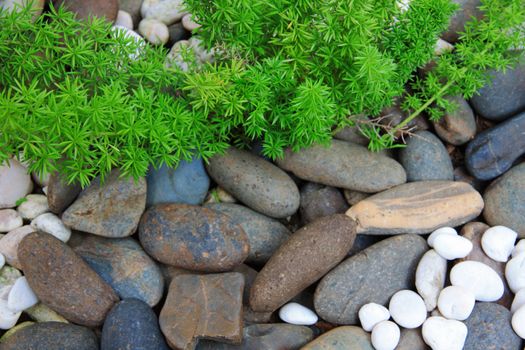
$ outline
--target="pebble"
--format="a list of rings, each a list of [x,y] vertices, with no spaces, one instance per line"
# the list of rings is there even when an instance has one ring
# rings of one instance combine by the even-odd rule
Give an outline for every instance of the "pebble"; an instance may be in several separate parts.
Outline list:
[[[30,194],[25,197],[26,201],[21,204],[16,208],[19,214],[23,219],[32,220],[38,216],[45,213],[50,211],[48,204],[48,200],[45,195],[37,194]]]
[[[405,328],[416,328],[423,324],[427,316],[427,312],[425,304],[422,298],[416,293],[410,290],[402,290],[395,293],[392,297],[389,304],[389,312],[396,323]]]
[[[117,16],[119,7],[118,0],[92,0],[88,1],[68,0],[52,0],[54,6],[57,8],[62,5],[68,10],[75,13],[78,19],[82,20],[86,20],[93,16],[104,17],[110,22],[114,22]]]
[[[524,305],[525,305],[525,288],[523,288],[516,292],[516,293],[513,300],[510,311],[513,313],[519,308]]]
[[[222,188],[218,186],[217,187],[209,191],[205,200],[206,205],[207,204],[214,203],[237,203],[238,201],[228,192]]]
[[[108,314],[105,321],[102,329],[101,344],[101,350],[130,349],[142,349],[167,350],[169,349],[160,330],[156,314],[153,311],[146,303],[140,300],[132,298],[127,298],[117,303]]]
[[[345,189],[343,192],[345,198],[347,202],[350,206],[354,205],[370,196],[370,194],[362,192],[350,190]]]
[[[496,261],[503,262],[507,262],[510,255],[511,255],[517,236],[516,232],[504,226],[494,226],[485,231],[482,237],[481,242],[482,248],[486,255]]]
[[[125,11],[130,14],[133,20],[134,25],[135,24],[139,23],[141,16],[141,8],[143,0],[119,0],[119,10]]]
[[[154,45],[163,45],[167,43],[169,39],[169,31],[167,26],[162,22],[155,19],[146,18],[141,21],[138,26],[138,32],[149,42]]]
[[[390,317],[390,313],[388,309],[382,305],[375,303],[369,303],[362,306],[359,310],[358,314],[359,320],[363,329],[368,332],[371,332],[375,325],[383,321],[387,321]]]
[[[351,207],[345,214],[358,221],[358,233],[386,235],[405,233],[415,233],[422,234],[429,233],[444,226],[456,227],[475,218],[481,213],[484,204],[481,195],[466,183],[449,181],[422,181],[404,184],[371,196]]]
[[[117,17],[114,24],[120,26],[133,30],[134,25],[133,24],[133,19],[131,15],[127,12],[123,10],[119,10],[118,13]]]
[[[194,349],[199,338],[203,338],[239,344],[242,340],[242,297],[244,285],[244,278],[242,274],[235,272],[228,273],[201,275],[180,275],[175,277],[170,285],[168,294],[159,316],[159,322],[161,330],[171,348],[182,349]]]
[[[21,240],[26,236],[31,233],[35,231],[31,226],[25,225],[7,233],[7,234],[0,239],[0,254],[2,254],[8,264],[18,269],[22,269],[20,263],[18,259],[18,246]]]
[[[183,204],[159,204],[148,209],[143,216],[139,228],[139,239],[146,252],[158,261],[166,264],[191,270],[208,272],[227,271],[242,263],[248,255],[250,248],[248,238],[242,227],[238,225],[228,216],[208,208]]]
[[[315,310],[322,319],[335,324],[358,324],[358,311],[363,305],[373,302],[382,305],[386,305],[393,294],[400,290],[414,287],[414,277],[417,265],[421,258],[428,248],[424,239],[415,235],[399,235],[382,240],[359,253],[345,260],[323,277],[317,286],[314,297]]]
[[[383,321],[374,326],[372,331],[371,338],[372,345],[374,346],[375,350],[394,350],[397,346],[399,342],[400,338],[400,330],[397,324],[391,321]]]
[[[513,249],[511,253],[511,256],[514,257],[523,252],[525,252],[525,239],[520,239]]]
[[[7,307],[14,312],[20,312],[25,310],[37,304],[39,300],[29,285],[26,278],[22,276],[23,277],[18,278],[10,290],[8,297],[7,303]]]
[[[375,350],[371,343],[371,336],[359,327],[353,326],[341,326],[333,329],[323,334],[300,349],[303,350],[346,350],[350,349],[355,350]]]
[[[457,235],[452,235],[442,234],[434,238],[434,248],[436,252],[444,258],[448,260],[452,260],[465,257],[473,250],[473,245],[471,241],[461,236]]]
[[[448,320],[439,316],[432,316],[427,319],[423,325],[422,330],[422,334],[425,342],[434,350],[462,350],[468,333],[468,330],[464,323],[456,320]]]
[[[309,223],[321,217],[345,212],[348,208],[348,206],[342,194],[338,189],[333,187],[320,185],[315,183],[306,183],[301,189],[300,193],[301,197],[300,202],[300,210],[301,218],[304,224]]]
[[[108,311],[118,299],[112,288],[108,285],[68,246],[49,234],[36,232],[30,234],[23,239],[19,246],[18,252],[25,276],[35,294],[44,303],[72,322],[92,327],[102,324]]]
[[[517,232],[519,238],[525,238],[525,205],[523,205],[523,198],[525,198],[525,162],[514,167],[502,176],[493,182],[487,189],[484,194],[485,207],[483,215],[489,225],[495,226],[498,225],[503,225]]]
[[[294,152],[286,150],[283,158],[276,161],[279,167],[292,173],[302,179],[330,186],[370,193],[375,193],[406,182],[405,170],[398,162],[386,156],[375,153],[360,145],[334,139],[329,147],[316,145]]]
[[[476,133],[476,123],[473,111],[467,101],[460,96],[455,96],[451,97],[446,97],[445,99],[455,104],[456,108],[454,111],[447,113],[438,121],[433,123],[435,130],[438,135],[444,142],[457,146],[462,145],[473,139]]]
[[[427,350],[428,348],[423,339],[421,332],[421,327],[416,329],[401,329],[401,334],[399,343],[396,350]]]
[[[427,239],[427,242],[430,247],[434,247],[434,244],[435,240],[438,236],[443,234],[448,235],[457,236],[458,234],[456,230],[454,228],[450,227],[441,227],[431,233]]]
[[[450,280],[452,285],[463,287],[474,294],[476,300],[490,302],[495,301],[501,298],[504,292],[504,285],[502,280],[494,269],[483,263],[475,261],[463,261],[454,266],[451,270],[450,275]]]
[[[25,321],[19,323],[15,326],[6,331],[0,338],[0,343],[4,343],[10,336],[14,334],[18,331],[32,324],[34,324],[34,322],[29,321]]]
[[[506,264],[505,271],[505,276],[509,286],[513,293],[517,293],[521,289],[525,288],[525,253],[521,253],[514,257]]]
[[[245,285],[243,293],[243,316],[245,324],[260,323],[267,323],[277,321],[277,319],[272,312],[257,312],[252,310],[249,305],[249,299],[251,291],[252,286],[257,276],[258,272],[254,269],[247,265],[242,264],[233,269],[233,272],[238,272],[243,274],[245,282]]]
[[[55,322],[70,323],[66,319],[47,306],[41,303],[39,303],[34,306],[23,311],[32,319],[37,322]]]
[[[469,317],[475,305],[475,295],[462,287],[456,286],[448,286],[441,291],[438,300],[438,307],[440,312],[445,318],[463,321]]]
[[[15,312],[8,308],[7,301],[3,299],[0,299],[0,329],[6,330],[11,328],[15,326],[19,319],[21,315],[21,312]]]
[[[169,34],[169,39],[167,45],[168,47],[172,47],[174,46],[176,42],[183,40],[187,41],[191,36],[191,33],[186,30],[181,22],[177,22],[168,26]]]
[[[478,134],[473,140],[469,142],[465,151],[465,163],[468,170],[475,177],[482,180],[491,180],[503,174],[512,167],[513,163],[525,153],[525,139],[521,131],[525,129],[525,112],[524,112]]]
[[[5,208],[12,208],[16,206],[16,202],[20,199],[23,198],[32,191],[33,185],[31,177],[26,168],[18,161],[10,158],[9,163],[0,163],[0,209]]]
[[[512,327],[514,331],[520,338],[525,339],[525,307],[522,306],[516,310],[512,316],[512,322],[511,320]]]
[[[133,178],[121,178],[119,171],[113,170],[107,177],[103,185],[100,184],[100,178],[95,179],[79,196],[75,202],[63,213],[62,218],[64,224],[76,230],[112,238],[118,238],[130,236],[136,231],[139,221],[145,209],[146,195],[146,182],[144,178],[140,178],[135,181]]]
[[[249,207],[265,215],[276,218],[285,218],[295,213],[299,207],[300,201],[299,190],[291,178],[283,171],[271,163],[246,151],[231,147],[222,155],[217,155],[210,158],[207,168],[209,175],[223,188]]]
[[[337,131],[333,136],[334,138],[352,143],[361,145],[367,147],[369,143],[369,139],[362,134],[357,126],[347,126]],[[362,120],[366,122],[366,117]]]
[[[187,14],[182,17],[182,24],[185,29],[190,32],[192,32],[197,29],[201,27],[201,25],[195,22],[193,19],[191,14]]]
[[[147,18],[156,19],[168,25],[176,22],[180,21],[185,14],[184,9],[184,2],[181,0],[143,0],[141,9],[141,13],[143,18]]]
[[[311,310],[304,306],[294,302],[290,302],[283,306],[279,311],[279,317],[285,322],[290,324],[299,325],[303,325],[307,326],[316,324],[318,320],[317,315]]]
[[[32,220],[30,226],[35,230],[47,233],[59,239],[64,242],[66,242],[70,239],[71,235],[71,231],[68,227],[64,225],[63,221],[53,213],[44,213]]]
[[[274,254],[259,273],[251,289],[250,305],[254,311],[274,311],[323,276],[340,262],[351,248],[355,238],[355,222],[342,214],[337,214],[325,217],[303,227],[294,233]]]
[[[12,209],[0,209],[0,232],[8,232],[18,228],[23,225],[23,219],[16,210]]]
[[[428,312],[436,309],[438,297],[445,284],[447,269],[447,261],[436,252],[435,250],[431,249],[424,254],[417,267],[415,277],[415,284],[417,291],[424,301]]]
[[[468,21],[473,17],[480,19],[483,17],[483,13],[478,7],[482,4],[480,0],[454,0],[453,3],[459,5],[459,9],[454,13],[450,20],[448,28],[446,32],[442,34],[443,39],[449,42],[453,43],[459,40],[459,33],[464,31],[464,24]]]
[[[62,176],[60,173],[56,172],[51,174],[49,180],[47,188],[47,193],[48,205],[51,211],[56,214],[61,214],[76,198],[81,191],[81,186],[77,183],[68,184],[66,180]]]
[[[22,276],[21,272],[17,269],[9,266],[4,266],[0,271],[0,299],[4,298],[7,303],[7,297],[10,289],[17,279]]]
[[[400,162],[406,170],[407,177],[407,181],[412,182],[417,181],[440,180],[453,180],[453,169],[452,162],[444,145],[434,134],[428,131],[418,131],[407,140],[406,147],[402,148],[399,154]]]

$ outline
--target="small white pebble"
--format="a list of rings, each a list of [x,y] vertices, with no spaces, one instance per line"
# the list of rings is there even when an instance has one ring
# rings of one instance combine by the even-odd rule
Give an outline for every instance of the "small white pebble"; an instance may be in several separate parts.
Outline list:
[[[486,255],[492,259],[499,262],[507,262],[510,255],[511,255],[518,233],[504,226],[494,226],[485,231],[481,239],[481,246]]]
[[[376,350],[394,350],[398,344],[400,339],[400,330],[397,324],[391,321],[382,321],[375,326],[372,331],[371,338],[372,344]]]
[[[31,194],[26,196],[26,200],[17,207],[17,211],[23,219],[31,220],[44,213],[49,212],[48,200],[45,195],[37,194]]]
[[[128,12],[119,9],[117,17],[114,23],[114,25],[116,25],[128,28],[128,29],[133,30],[133,20],[131,16]]]
[[[397,324],[405,328],[411,329],[419,327],[425,320],[427,316],[427,312],[425,304],[422,298],[416,293],[410,290],[401,290],[394,294],[391,299],[389,305],[389,310],[392,317]]]
[[[435,238],[434,243],[434,248],[439,255],[448,260],[452,260],[465,257],[473,250],[473,245],[471,241],[463,237],[458,235],[454,236],[454,235],[441,234]]]
[[[315,324],[318,320],[317,315],[311,310],[295,302],[291,302],[283,306],[279,311],[279,316],[284,322],[296,325],[311,325]]]
[[[511,324],[513,329],[518,336],[523,339],[525,339],[525,306],[522,306],[516,310],[512,316]]]
[[[438,300],[438,307],[440,312],[445,318],[463,321],[469,317],[475,305],[475,296],[469,291],[462,287],[456,286],[450,286],[443,289],[440,294]]]
[[[525,288],[525,252],[517,255],[507,262],[505,269],[505,276],[508,284],[513,293],[517,293],[521,289]]]
[[[0,329],[7,330],[15,326],[18,320],[21,315],[21,312],[14,312],[10,310],[7,306],[7,301],[3,299],[0,299]]]
[[[515,246],[512,251],[511,256],[514,257],[525,251],[525,239],[522,239],[518,241],[518,242]]]
[[[43,188],[42,186],[42,191],[47,197],[48,192],[47,194],[48,190],[48,186],[44,186]]]
[[[451,51],[454,49],[454,46],[450,43],[440,38],[439,37],[435,45],[434,51],[435,55],[439,55],[438,56],[446,52]]]
[[[522,306],[525,305],[525,289],[521,289],[515,294],[511,307],[511,313],[513,313]]]
[[[63,224],[63,222],[57,216],[52,213],[44,213],[34,219],[31,223],[31,227],[35,228],[35,229],[52,235],[64,242],[68,241],[71,235],[71,230]]]
[[[190,32],[192,32],[196,29],[201,27],[201,25],[197,23],[192,19],[192,15],[191,14],[187,14],[183,16],[182,20],[182,24],[184,28]]]
[[[422,328],[422,335],[425,342],[428,345],[434,350],[462,350],[468,333],[468,330],[465,324],[456,320],[448,320],[442,317],[436,316],[432,316],[425,321]]]
[[[504,290],[504,284],[497,272],[487,265],[476,261],[464,261],[457,264],[450,270],[450,280],[452,285],[463,287],[473,293],[477,301],[481,301],[490,302],[498,300],[503,296]]]
[[[448,235],[452,235],[457,236],[458,234],[456,230],[454,228],[450,227],[442,227],[432,232],[427,239],[427,242],[430,247],[434,247],[434,242],[436,237],[443,234]]]
[[[365,331],[370,332],[374,327],[374,326],[380,322],[388,320],[390,318],[390,314],[387,308],[379,304],[375,303],[369,303],[362,306],[358,312],[358,316],[362,327]]]
[[[416,288],[418,292],[423,299],[426,305],[427,311],[431,311],[435,309],[438,297],[445,284],[447,269],[447,260],[442,257],[433,249],[431,249],[424,254],[419,263],[416,270],[415,281]]]
[[[14,312],[20,312],[25,310],[37,304],[38,302],[38,298],[33,291],[29,285],[27,281],[26,277],[22,276],[17,279],[10,291],[8,297],[8,308]]]
[[[12,209],[0,209],[0,232],[8,232],[22,226],[23,222],[22,218],[16,210]]]
[[[139,24],[138,28],[138,32],[150,43],[156,45],[162,45],[168,42],[169,38],[169,31],[167,25],[159,21],[152,19],[143,19]]]

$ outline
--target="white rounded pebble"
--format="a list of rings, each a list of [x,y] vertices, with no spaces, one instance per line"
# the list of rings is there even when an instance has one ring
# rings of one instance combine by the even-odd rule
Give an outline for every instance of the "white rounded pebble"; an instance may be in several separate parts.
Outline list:
[[[128,12],[119,9],[117,17],[114,23],[114,25],[116,25],[128,28],[128,29],[133,30],[133,20],[131,16]]]
[[[425,342],[428,345],[434,350],[462,350],[468,333],[468,330],[465,324],[456,320],[448,320],[442,317],[436,316],[432,316],[425,321],[422,328],[422,335]]]
[[[0,269],[5,265],[6,261],[6,260],[3,254],[0,253]]]
[[[398,344],[400,339],[400,330],[397,324],[391,321],[382,321],[375,326],[372,331],[371,338],[372,344],[376,350],[394,350]]]
[[[13,230],[23,225],[23,219],[16,210],[12,209],[0,209],[0,232],[8,232]]]
[[[18,320],[21,315],[21,312],[14,312],[10,310],[7,306],[7,301],[3,299],[0,299],[0,329],[6,330],[11,328],[15,326]]]
[[[365,331],[370,332],[374,327],[374,326],[380,322],[388,320],[390,318],[390,314],[387,308],[382,305],[375,303],[369,303],[362,306],[358,312],[358,316],[362,327]]]
[[[23,219],[31,220],[44,213],[49,212],[49,209],[47,197],[45,195],[37,194],[32,194],[25,196],[26,200],[17,207],[17,211]]]
[[[0,252],[5,258],[7,263],[12,266],[18,269],[22,269],[21,265],[18,259],[18,246],[24,237],[33,232],[35,232],[34,228],[28,225],[25,225],[7,233],[5,236],[0,239]]]
[[[450,227],[442,227],[432,232],[427,239],[427,242],[430,247],[434,247],[434,244],[435,238],[442,234],[449,235],[457,236],[458,234],[456,230],[454,228]]]
[[[473,250],[473,245],[471,241],[461,236],[457,235],[449,235],[443,234],[436,237],[434,241],[434,248],[439,255],[448,260],[452,260],[465,257]]]
[[[33,219],[30,226],[38,230],[52,235],[64,242],[68,241],[71,235],[71,230],[63,224],[63,222],[57,216],[52,213],[45,213]]]
[[[416,293],[410,290],[401,290],[394,294],[391,299],[389,305],[389,310],[392,317],[397,324],[405,328],[411,329],[419,327],[425,320],[427,316],[427,312],[425,304],[422,298]]]
[[[443,289],[440,294],[438,300],[438,307],[440,312],[445,318],[463,321],[469,317],[475,305],[475,298],[474,294],[462,287],[458,286],[450,286]]]
[[[44,186],[43,188],[42,186],[42,191],[47,197],[47,194],[48,186]]]
[[[525,251],[525,239],[522,239],[518,241],[518,242],[515,246],[512,251],[511,256],[514,257]]]
[[[512,316],[511,324],[513,329],[518,336],[523,339],[525,339],[525,306],[522,306],[516,310]]]
[[[10,158],[9,165],[6,161],[3,165],[0,161],[0,209],[5,208],[11,208],[15,207],[18,200],[24,197],[32,191],[33,185],[30,174],[28,174],[26,167],[16,160]]]
[[[525,288],[525,252],[517,255],[507,262],[505,269],[505,276],[508,284],[513,293],[517,293],[521,289]]]
[[[493,302],[500,299],[504,292],[504,285],[502,280],[498,274],[489,266],[480,262],[474,261],[464,261],[457,264],[451,269],[450,276],[450,280],[452,285],[463,287],[473,293],[477,301]]]
[[[311,325],[315,324],[318,320],[317,315],[311,310],[295,302],[291,302],[283,306],[279,311],[279,317],[285,322],[290,324],[299,325]]]
[[[507,262],[509,257],[511,254],[518,235],[517,233],[511,229],[504,226],[495,226],[486,230],[482,236],[481,243],[482,248],[486,255],[492,259],[499,262]]]
[[[187,14],[182,17],[182,21],[181,21],[184,28],[189,31],[192,32],[196,29],[201,27],[201,25],[197,23],[192,19],[192,15],[191,14]]]
[[[518,310],[521,306],[525,305],[525,289],[520,289],[515,295],[510,309],[511,313],[513,313]]]
[[[129,29],[129,28],[118,25],[114,25],[111,29],[112,29],[112,33],[114,37],[121,35],[127,39],[131,39],[135,42],[136,46],[135,52],[129,53],[128,58],[132,60],[135,60],[139,58],[143,52],[143,48],[146,44],[145,40],[139,34],[134,31]],[[42,188],[43,192],[47,194],[47,188]]]
[[[163,23],[159,21],[152,19],[143,19],[139,24],[138,28],[138,32],[149,42],[154,45],[162,45],[166,43],[169,39],[169,31],[167,26]]]
[[[149,18],[158,20],[168,25],[169,25],[181,20],[181,19],[187,12],[184,11],[184,4],[183,0],[143,0],[141,7],[141,13],[143,18]]]
[[[27,281],[26,277],[23,276],[18,278],[13,286],[10,291],[8,297],[8,308],[14,312],[20,312],[25,310],[37,304],[38,302],[38,298],[33,291],[29,285]]]
[[[433,311],[436,307],[439,294],[443,288],[445,283],[447,270],[447,260],[440,256],[435,250],[431,249],[424,254],[419,263],[416,270],[415,281],[416,288],[421,297],[423,298],[427,311]]]
[[[446,52],[451,51],[454,49],[454,45],[440,38],[438,38],[434,48],[434,54],[439,56],[440,55]]]

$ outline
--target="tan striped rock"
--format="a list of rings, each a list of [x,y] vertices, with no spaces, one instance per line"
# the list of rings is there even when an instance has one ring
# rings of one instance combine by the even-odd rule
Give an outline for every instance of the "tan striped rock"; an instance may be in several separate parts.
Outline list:
[[[358,222],[358,233],[385,235],[407,233],[425,234],[444,226],[456,227],[477,217],[483,209],[484,203],[480,194],[467,183],[448,181],[422,181],[403,184],[369,197],[351,207],[345,214]]]

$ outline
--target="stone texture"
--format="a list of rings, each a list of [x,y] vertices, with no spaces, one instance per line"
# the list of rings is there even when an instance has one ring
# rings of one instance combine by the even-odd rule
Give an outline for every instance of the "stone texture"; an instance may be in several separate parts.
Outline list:
[[[47,306],[39,302],[38,304],[24,311],[30,318],[37,322],[55,322],[70,323],[66,319],[51,309]]]
[[[362,328],[353,326],[346,326],[342,327],[338,327],[322,335],[300,349],[303,350],[375,350],[371,343],[370,335],[363,330]]]
[[[150,306],[154,306],[159,302],[163,295],[164,287],[164,279],[159,267],[156,264],[145,252],[139,244],[133,238],[113,239],[100,237],[92,235],[84,235],[73,247],[74,251],[113,288],[118,295],[123,299],[128,298],[136,298],[145,302]]]
[[[403,289],[414,289],[414,278],[417,265],[423,254],[427,251],[428,247],[424,239],[415,235],[399,235],[384,240],[371,246],[360,253],[348,258],[323,277],[317,287],[314,298],[315,310],[320,317],[329,322],[336,324],[358,324],[358,311],[363,305],[374,302],[385,306],[393,294]]]
[[[525,153],[525,137],[523,137],[523,130],[525,130],[525,112],[508,119],[492,128],[486,130],[478,134],[468,145],[465,151],[465,164],[470,173],[477,178],[483,180],[490,180],[506,172],[520,156]]]
[[[481,0],[453,0],[452,2],[459,5],[460,7],[452,17],[449,24],[448,30],[441,36],[443,40],[445,40],[451,43],[455,43],[459,38],[459,32],[464,31],[464,27],[465,23],[469,21],[472,16],[479,19],[483,17],[483,13],[477,8],[481,5]]]
[[[131,16],[133,20],[134,27],[136,27],[140,21],[141,17],[141,13],[140,12],[142,4],[142,0],[118,0],[119,4],[119,9],[128,12]]]
[[[117,16],[119,7],[118,0],[91,0],[87,1],[71,0],[52,0],[54,6],[58,7],[62,5],[68,10],[75,13],[78,19],[84,20],[89,18],[93,16],[106,18],[110,22],[114,22]]]
[[[223,188],[249,207],[268,216],[278,218],[285,218],[295,213],[299,206],[299,191],[292,179],[283,171],[264,159],[245,151],[230,147],[224,155],[217,155],[211,158],[207,167],[209,175]]]
[[[11,208],[15,207],[18,200],[24,197],[33,190],[33,185],[30,174],[28,174],[26,167],[22,165],[18,160],[10,159],[8,163],[0,163],[0,209],[5,208]]]
[[[100,179],[98,178],[86,189],[80,194],[78,198],[63,214],[62,219],[65,224],[73,229],[107,237],[116,238],[124,237],[132,235],[136,230],[141,216],[145,209],[146,195],[146,182],[144,178],[140,178],[137,182],[131,178],[128,179],[120,178],[120,173],[114,169],[105,180],[103,185],[100,184]]]
[[[481,193],[486,187],[487,186],[487,182],[482,180],[480,180],[471,175],[468,171],[465,166],[461,166],[454,169],[454,181],[466,182],[467,183],[472,186],[475,190]]]
[[[48,201],[47,197],[45,195],[37,194],[30,194],[25,197],[26,200],[17,207],[18,212],[22,218],[27,220],[31,220],[44,213],[49,212]]]
[[[343,192],[346,200],[349,205],[351,206],[356,204],[362,200],[370,196],[370,194],[362,192],[350,190],[345,189]]]
[[[230,217],[233,223],[240,226],[246,234],[250,245],[250,252],[245,262],[252,263],[257,265],[264,264],[273,254],[290,236],[291,232],[282,224],[278,221],[258,213],[246,207],[237,204],[225,203],[206,204],[206,207],[226,215]]]
[[[81,186],[77,183],[67,184],[66,180],[62,178],[58,172],[56,172],[51,175],[48,183],[47,190],[48,205],[51,211],[57,214],[61,214],[76,198],[81,191]]]
[[[241,264],[234,269],[233,272],[238,272],[243,274],[245,283],[243,294],[243,317],[245,324],[260,323],[269,323],[277,320],[277,317],[271,312],[259,312],[253,311],[249,305],[249,298],[251,291],[252,285],[256,278],[258,273],[256,270],[245,264]]]
[[[313,183],[307,183],[302,187],[300,192],[301,196],[300,212],[303,223],[306,224],[322,217],[345,212],[349,208],[341,192],[336,188]]]
[[[56,322],[44,322],[42,323],[35,323],[27,326],[17,331],[0,344],[1,350],[30,350],[35,349],[56,350],[98,350],[98,340],[93,331],[88,328],[76,325]]]
[[[14,230],[23,226],[23,219],[16,210],[12,209],[0,209],[0,232],[5,233]]]
[[[330,147],[315,145],[297,152],[286,150],[283,159],[278,159],[277,164],[282,168],[293,173],[299,178],[335,187],[370,193],[378,192],[399,184],[406,182],[406,175],[402,166],[391,158],[368,151],[365,147],[340,140],[332,140]]]
[[[170,346],[177,349],[186,350],[194,349],[199,338],[203,338],[239,344],[242,339],[242,296],[244,285],[244,279],[241,273],[231,273],[200,275],[180,275],[174,278],[170,286],[166,301],[161,311],[159,319],[160,328]]]
[[[469,318],[464,321],[468,329],[468,333],[463,350],[479,350],[522,349],[522,341],[514,332],[511,326],[511,314],[509,310],[502,306],[494,303],[477,302]]]
[[[191,37],[191,33],[184,28],[181,22],[178,22],[168,26],[169,35],[169,39],[167,45],[167,46],[171,47],[177,42],[183,40],[187,40]]]
[[[355,238],[355,222],[340,214],[330,216],[319,219],[295,232],[288,241],[279,248],[259,273],[251,289],[250,302],[251,308],[256,311],[274,311],[324,275],[340,262],[344,258],[351,247]]]
[[[445,98],[456,105],[455,110],[449,113],[447,113],[438,121],[433,123],[436,132],[443,141],[456,146],[462,145],[474,138],[476,131],[476,123],[473,111],[467,101],[460,96],[454,96]]]
[[[163,263],[191,270],[213,272],[230,270],[244,261],[248,255],[250,248],[248,238],[242,227],[236,224],[230,217],[211,209],[183,204],[159,204],[148,209],[142,218],[139,229],[139,238],[144,249],[157,260]]]
[[[101,350],[169,350],[159,327],[157,317],[151,308],[147,304],[140,300],[131,298],[122,300],[114,306],[108,314],[103,326],[101,340]]]
[[[425,343],[422,337],[421,328],[413,329],[409,329],[401,328],[401,334],[399,342],[395,350],[425,350],[430,349]]]
[[[356,126],[347,126],[342,129],[336,133],[334,134],[334,138],[345,141],[364,146],[368,146],[369,141],[368,138],[363,135]]]
[[[65,244],[51,235],[43,233],[31,233],[23,239],[19,246],[18,255],[25,275],[32,289],[41,301],[70,321],[83,325],[92,327],[102,324],[108,311],[118,299],[112,288],[108,285],[70,248]]]
[[[149,18],[156,19],[163,22],[168,25],[176,22],[180,21],[187,12],[183,11],[185,6],[182,0],[143,0],[141,8],[141,13],[144,18]]]
[[[386,234],[413,233],[422,234],[429,233],[443,226],[458,226],[475,218],[481,213],[484,204],[481,195],[467,183],[447,181],[423,181],[404,184],[378,194],[369,197],[350,208],[345,214],[359,222],[357,232],[369,234]]]
[[[503,225],[508,227],[517,232],[520,238],[525,238],[525,163],[522,163],[514,167],[502,176],[494,181],[487,189],[484,194],[485,208],[483,215],[489,225],[493,226],[498,225]]]
[[[18,278],[22,276],[21,272],[15,268],[9,266],[5,266],[0,269],[0,292],[1,292],[7,287],[11,288],[10,287],[15,283]]]

